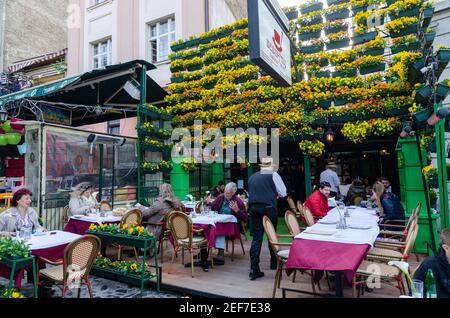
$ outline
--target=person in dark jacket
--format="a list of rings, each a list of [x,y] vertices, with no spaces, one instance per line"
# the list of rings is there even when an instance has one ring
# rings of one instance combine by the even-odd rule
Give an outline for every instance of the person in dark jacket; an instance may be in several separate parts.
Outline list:
[[[219,181],[217,186],[210,190],[210,197],[214,199],[219,197],[220,195],[224,193],[225,188],[225,184],[224,181]]]
[[[359,196],[364,200],[366,199],[366,191],[365,187],[362,182],[359,178],[355,178],[357,179],[354,179],[349,189],[346,197],[344,201],[347,204],[351,205],[354,203],[350,201],[353,199],[352,198]]]
[[[243,201],[236,195],[237,191],[237,185],[234,183],[228,183],[225,188],[224,193],[218,196],[211,206],[213,211],[217,211],[221,214],[229,214],[234,215],[237,219],[245,222],[247,219],[247,213],[245,205]],[[216,247],[218,250],[218,255],[214,259],[214,264],[221,265],[225,264],[224,252],[226,241],[225,236],[216,236]]]
[[[423,281],[425,286],[425,281],[428,270],[431,268],[435,279],[437,296],[439,298],[450,298],[450,228],[444,229],[441,234],[441,238],[442,244],[436,255],[429,257],[423,261],[415,273],[414,278],[415,279]]]

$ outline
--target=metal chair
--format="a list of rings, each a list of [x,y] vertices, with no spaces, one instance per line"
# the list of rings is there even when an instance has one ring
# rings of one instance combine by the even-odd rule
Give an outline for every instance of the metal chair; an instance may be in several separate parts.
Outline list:
[[[124,224],[128,224],[141,225],[142,221],[142,214],[140,210],[138,209],[133,209],[129,211],[122,217],[120,224],[120,228],[122,228]],[[118,258],[119,262],[122,259],[123,247],[122,245],[118,245]],[[136,261],[140,260],[138,258],[138,254],[137,250],[134,246],[133,248],[136,260]]]
[[[63,298],[65,298],[66,293],[69,289],[69,286],[73,284],[78,284],[78,298],[80,298],[81,289],[81,285],[86,285],[88,289],[90,297],[93,298],[91,286],[88,275],[100,249],[101,243],[98,237],[90,235],[85,235],[85,236],[74,241],[65,248],[63,260],[58,262],[53,262],[47,259],[41,257],[39,259],[56,267],[53,267],[40,270],[38,268],[38,285],[42,285],[44,284],[39,282],[41,278],[48,282],[55,284],[61,289]]]

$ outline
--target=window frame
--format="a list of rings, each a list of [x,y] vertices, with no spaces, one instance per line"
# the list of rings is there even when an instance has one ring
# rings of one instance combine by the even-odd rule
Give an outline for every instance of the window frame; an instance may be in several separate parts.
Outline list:
[[[91,43],[91,68],[94,69],[100,69],[113,64],[112,61],[112,38],[110,37],[105,39]],[[102,44],[107,44],[107,51],[104,53],[99,51]],[[102,58],[106,55],[107,59],[107,64],[105,65],[101,65]],[[95,67],[95,59],[98,58],[98,65],[99,66]],[[96,55],[95,53],[95,49],[97,48],[98,50]]]
[[[176,40],[176,20],[174,15],[172,15],[167,17],[147,23],[147,27],[148,31],[147,32],[148,36],[147,41],[148,54],[147,55],[150,62],[154,64],[161,64],[166,63],[170,61],[169,56],[172,51],[170,47],[170,43]],[[168,49],[167,54],[163,59],[159,60],[159,55],[160,39],[166,36],[168,37]],[[160,34],[160,25],[167,22],[168,26],[168,30],[165,34]],[[153,59],[153,46],[152,41],[156,41],[156,60]],[[154,37],[152,34],[152,28],[156,26],[156,34]],[[173,31],[171,28],[173,22]]]

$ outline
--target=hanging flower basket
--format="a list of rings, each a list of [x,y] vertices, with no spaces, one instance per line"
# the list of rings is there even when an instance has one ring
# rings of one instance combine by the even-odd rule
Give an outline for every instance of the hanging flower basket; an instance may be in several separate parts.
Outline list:
[[[328,13],[325,14],[325,16],[326,20],[329,21],[348,18],[350,13],[349,9],[344,9],[336,12]]]
[[[345,47],[351,46],[350,45],[350,39],[348,38],[344,39],[343,39],[336,41],[330,42],[326,44],[327,50],[338,49]]]
[[[418,50],[420,46],[420,42],[417,41],[417,42],[407,44],[403,44],[391,47],[391,50],[393,54],[396,54],[400,52],[407,51],[414,51]]]
[[[306,41],[315,38],[319,38],[321,34],[321,31],[319,30],[317,31],[304,33],[300,33],[298,34],[299,40],[304,41]]]
[[[300,8],[301,12],[301,14],[305,14],[316,11],[324,9],[323,8],[323,4],[320,0],[320,2],[314,3],[308,6],[306,6],[302,8]]]
[[[434,13],[434,8],[424,8],[422,12],[421,19],[421,26],[424,28],[428,27],[430,23]]]
[[[363,51],[363,55],[367,55],[374,56],[384,55],[385,48],[369,48]]]
[[[418,23],[415,23],[403,29],[399,30],[396,32],[391,31],[390,34],[391,37],[397,37],[404,36],[410,34],[417,33],[418,31]]]
[[[431,87],[427,84],[424,85],[420,87],[421,88],[416,89],[416,95],[420,95],[422,98],[427,99],[431,96],[432,92],[432,91]]]
[[[447,85],[443,83],[439,83],[437,87],[437,94],[441,96],[443,100],[449,93],[450,91],[450,86]]]
[[[385,70],[385,64],[386,63],[382,62],[375,65],[374,65],[366,67],[361,67],[359,70],[361,75],[365,75],[371,73],[383,71]]]
[[[437,53],[437,57],[440,63],[441,62],[446,62],[450,61],[450,48],[440,48]]]
[[[367,11],[368,7],[368,5],[363,5],[365,6],[356,7],[352,7],[353,16],[354,16],[358,13],[363,11]]]
[[[433,32],[429,32],[425,33],[425,40],[427,44],[429,43],[431,44],[434,40],[436,33],[435,31],[431,31]]]
[[[427,120],[429,117],[428,110],[426,109],[424,109],[420,111],[413,114],[412,115],[415,121],[419,122],[419,123],[427,121]]]
[[[418,16],[419,14],[419,6],[412,8],[406,10],[400,11],[397,15],[392,13],[389,14],[391,20],[394,20],[398,18],[405,17]]]
[[[378,35],[378,31],[374,31],[358,35],[351,38],[353,45],[360,44],[373,40]]]
[[[313,45],[311,46],[303,46],[301,47],[301,51],[304,53],[316,53],[322,51],[324,47],[323,45]]]

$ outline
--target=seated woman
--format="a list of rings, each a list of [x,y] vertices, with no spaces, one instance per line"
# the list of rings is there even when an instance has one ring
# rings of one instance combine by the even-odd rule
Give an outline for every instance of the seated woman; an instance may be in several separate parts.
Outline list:
[[[32,192],[25,188],[23,188],[14,193],[12,200],[12,207],[1,214],[0,215],[0,232],[2,236],[14,236],[16,231],[19,231],[23,228],[32,228],[32,231],[46,231],[39,223],[38,218],[38,214],[34,209],[30,207],[31,203]]]
[[[151,224],[146,225],[149,232],[154,234],[156,238],[159,238],[161,234],[161,226],[157,224],[159,224],[163,221],[165,216],[170,212],[174,210],[180,210],[182,205],[180,200],[176,197],[170,184],[162,184],[159,189],[159,195],[151,207],[146,207],[139,204],[136,205],[136,208],[138,208],[142,211],[143,220]]]
[[[374,200],[378,207],[382,218],[382,223],[386,223],[390,220],[405,220],[405,214],[404,209],[399,199],[396,195],[391,192],[387,192],[384,186],[381,182],[377,182],[374,186],[373,191],[372,200]]]
[[[213,211],[217,211],[221,214],[230,214],[235,216],[239,220],[246,222],[247,220],[247,213],[245,205],[243,201],[236,195],[237,189],[237,185],[234,183],[228,183],[225,188],[224,193],[218,196],[211,206]],[[218,255],[214,259],[214,263],[218,265],[224,264],[224,252],[226,241],[225,236],[216,236],[216,247],[218,250]]]
[[[90,213],[91,209],[95,208],[97,204],[91,199],[93,188],[91,184],[87,182],[83,182],[76,186],[71,194],[71,198],[69,202],[69,212],[71,216],[78,215],[85,215]]]
[[[351,201],[353,200],[357,197],[361,197],[363,202],[366,198],[366,191],[362,181],[358,178],[356,178],[352,183],[349,189],[346,197],[344,201],[347,204],[352,205],[355,203]]]

